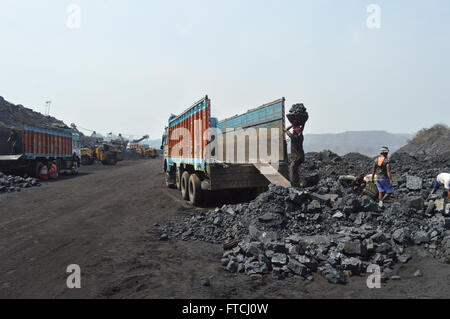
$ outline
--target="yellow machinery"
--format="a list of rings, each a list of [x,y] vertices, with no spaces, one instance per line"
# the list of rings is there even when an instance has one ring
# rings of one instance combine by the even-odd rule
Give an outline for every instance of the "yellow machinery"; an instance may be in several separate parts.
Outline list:
[[[94,149],[88,148],[82,148],[81,151],[81,164],[84,165],[92,165],[94,162],[95,158],[94,153]]]
[[[104,165],[116,165],[117,161],[123,160],[122,153],[121,151],[112,145],[106,144],[101,145],[94,148],[83,148],[81,151],[81,159],[82,165],[92,165],[96,159]]]
[[[157,157],[157,153],[155,149],[150,147],[145,147],[142,145],[136,145],[136,147],[134,149],[137,154],[141,157],[146,158],[155,158]]]
[[[159,155],[158,154],[155,148],[150,147],[148,148],[147,149],[148,157],[155,158]]]
[[[117,161],[122,158],[121,153],[121,151],[117,149],[113,146],[108,144],[102,144],[102,145],[96,148],[96,156],[99,161],[104,165],[116,165]]]

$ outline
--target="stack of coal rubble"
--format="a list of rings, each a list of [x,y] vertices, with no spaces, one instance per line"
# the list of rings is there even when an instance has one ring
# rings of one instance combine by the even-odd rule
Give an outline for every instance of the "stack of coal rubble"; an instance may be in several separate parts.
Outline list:
[[[305,106],[301,103],[297,104],[293,104],[287,116],[288,119],[293,125],[298,126],[303,126],[309,118],[309,116]]]
[[[0,173],[0,193],[15,192],[19,192],[24,188],[28,188],[36,186],[41,186],[39,180],[32,177],[24,178],[19,176],[7,175],[6,175],[1,172]]]
[[[332,171],[347,160],[329,152],[324,154],[310,154],[306,157],[314,160],[317,172],[305,176],[303,188],[285,188],[271,184],[268,190],[249,203],[230,205],[187,217],[169,220],[161,229],[163,239],[174,238],[185,240],[225,244],[221,263],[226,270],[233,273],[242,272],[254,277],[270,273],[276,280],[295,275],[312,280],[312,274],[318,272],[332,283],[346,283],[348,276],[364,274],[370,265],[380,265],[382,280],[399,279],[392,274],[395,263],[407,263],[412,257],[404,250],[411,245],[421,245],[434,257],[450,263],[450,228],[449,207],[440,195],[429,196],[429,189],[436,173],[434,169],[425,169],[426,164],[414,163],[420,167],[414,170],[420,176],[406,175],[395,176],[398,193],[380,210],[373,199],[355,192],[352,188],[341,185],[333,175],[323,175],[328,171]],[[362,156],[351,155],[353,162],[363,161],[366,169],[371,164],[371,160]],[[392,166],[401,164],[398,159]],[[353,167],[359,169],[357,163]]]

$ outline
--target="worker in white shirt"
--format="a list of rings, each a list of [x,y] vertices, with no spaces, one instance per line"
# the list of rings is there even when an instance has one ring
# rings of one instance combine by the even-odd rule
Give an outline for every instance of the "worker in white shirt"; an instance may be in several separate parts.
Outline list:
[[[433,194],[443,185],[447,192],[447,197],[450,201],[450,174],[448,173],[440,173],[437,177],[435,181],[434,180],[433,188],[431,192],[431,194]]]

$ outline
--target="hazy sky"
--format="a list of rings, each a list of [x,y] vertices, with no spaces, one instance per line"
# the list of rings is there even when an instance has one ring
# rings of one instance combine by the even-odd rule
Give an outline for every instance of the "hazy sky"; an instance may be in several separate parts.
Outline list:
[[[94,0],[0,0],[0,95],[12,102],[44,112],[45,101],[52,100],[51,115],[70,123],[105,133],[148,134],[153,138],[159,138],[170,114],[179,113],[206,94],[212,99],[212,115],[222,119],[284,96],[288,105],[303,101],[311,116],[305,133],[341,132],[349,130],[381,130],[410,133],[439,122],[449,124],[450,114],[450,0],[417,1],[311,0],[307,1],[215,0],[204,1]],[[367,6],[374,3],[381,8],[381,29],[370,29],[367,25]],[[67,7],[74,2],[81,10],[80,29],[67,28]]]

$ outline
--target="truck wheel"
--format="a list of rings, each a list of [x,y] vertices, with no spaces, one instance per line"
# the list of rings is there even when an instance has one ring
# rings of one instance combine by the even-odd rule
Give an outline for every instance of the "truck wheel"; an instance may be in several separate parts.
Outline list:
[[[33,173],[33,177],[38,178],[39,180],[40,176],[40,172],[42,168],[45,165],[42,162],[38,161],[35,165],[35,169]]]
[[[165,182],[167,187],[170,188],[175,188],[175,186],[172,182],[171,184],[170,176],[170,172],[169,171],[165,173]]]
[[[183,199],[185,200],[189,200],[189,183],[190,175],[188,171],[184,171],[182,175],[181,182],[181,194]]]
[[[181,190],[181,180],[180,171],[178,167],[176,169],[176,188],[179,190]]]
[[[192,205],[196,206],[200,205],[200,204],[202,200],[202,195],[201,182],[199,178],[196,174],[192,174],[189,179],[189,201]]]

